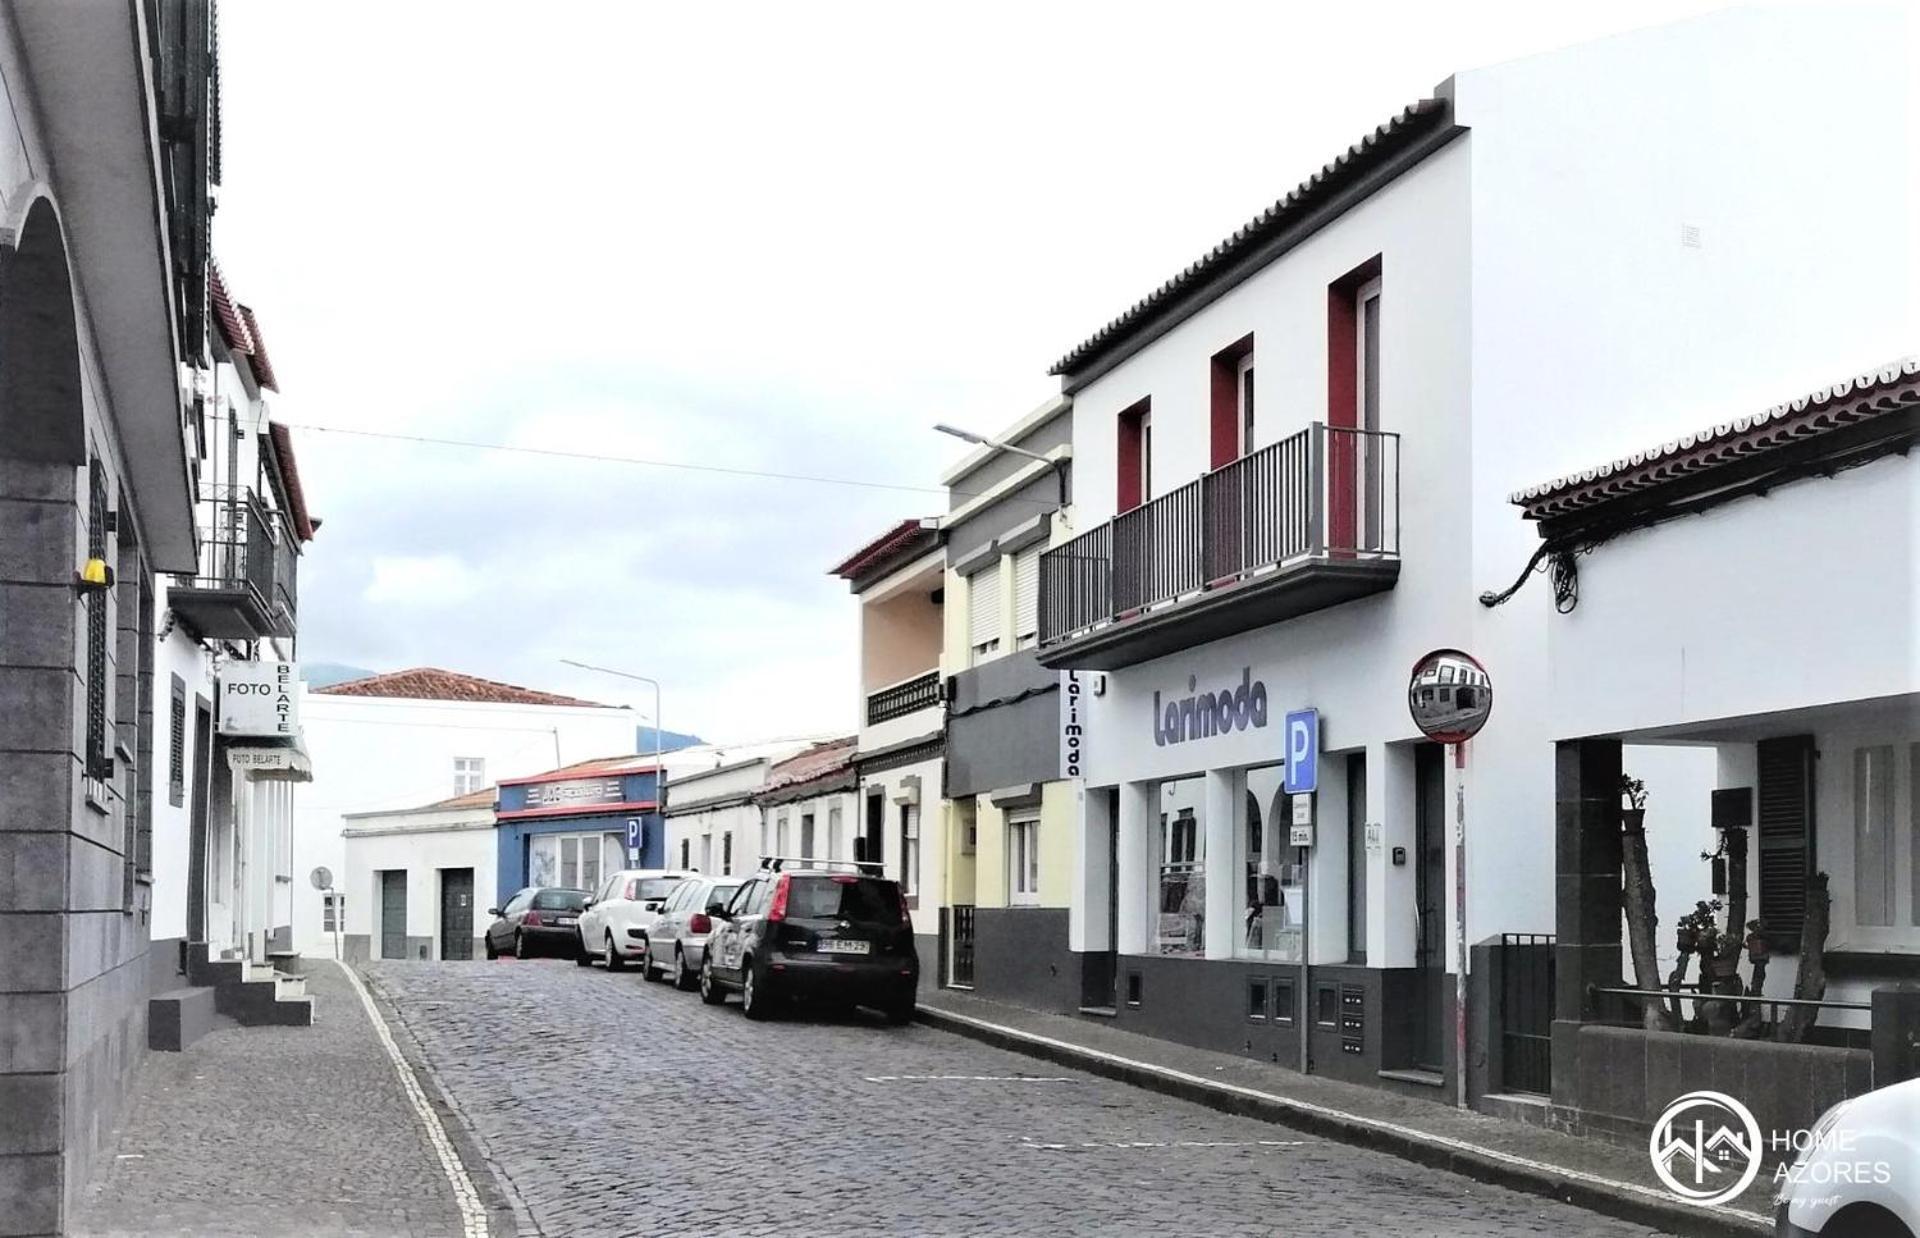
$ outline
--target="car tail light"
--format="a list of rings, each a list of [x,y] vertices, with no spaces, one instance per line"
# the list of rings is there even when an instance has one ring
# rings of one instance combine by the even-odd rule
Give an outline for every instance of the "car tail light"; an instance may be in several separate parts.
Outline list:
[[[911,911],[904,888],[896,885],[896,891],[898,896],[902,924],[911,928]]]
[[[544,925],[540,915],[537,911],[528,911],[525,916],[523,922],[523,926],[530,927],[538,927]]]
[[[766,917],[769,922],[777,922],[784,921],[788,904],[790,876],[782,873],[776,881],[772,902]]]
[[[711,919],[705,912],[692,914],[689,919],[688,932],[699,934],[706,934],[712,931]]]

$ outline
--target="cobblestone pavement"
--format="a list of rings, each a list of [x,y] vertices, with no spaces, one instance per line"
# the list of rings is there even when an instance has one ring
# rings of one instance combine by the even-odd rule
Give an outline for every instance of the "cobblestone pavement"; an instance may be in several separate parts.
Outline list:
[[[444,1088],[545,1235],[732,1234],[1084,1234],[1537,1235],[1625,1238],[1648,1229],[1057,1067],[921,1026],[891,1028],[872,1018],[791,1013],[772,1023],[748,1023],[735,1002],[713,1009],[669,986],[557,961],[464,964],[376,963],[366,969],[397,1010]]]
[[[74,1235],[166,1235],[330,1238],[440,1238],[462,1232],[452,1191],[402,1090],[396,1072],[346,975],[328,961],[309,966],[308,989],[315,997],[317,1022],[309,1028],[225,1027],[212,1031],[182,1053],[148,1053],[123,1119],[68,1227]]]

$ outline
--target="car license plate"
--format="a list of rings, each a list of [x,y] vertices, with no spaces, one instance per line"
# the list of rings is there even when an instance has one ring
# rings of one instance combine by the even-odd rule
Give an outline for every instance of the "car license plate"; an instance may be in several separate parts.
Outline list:
[[[556,924],[561,927],[571,927],[576,925],[577,919],[570,917],[560,917],[556,919]]]
[[[826,953],[857,954],[864,955],[870,953],[870,943],[864,940],[822,939],[819,943],[819,950]]]

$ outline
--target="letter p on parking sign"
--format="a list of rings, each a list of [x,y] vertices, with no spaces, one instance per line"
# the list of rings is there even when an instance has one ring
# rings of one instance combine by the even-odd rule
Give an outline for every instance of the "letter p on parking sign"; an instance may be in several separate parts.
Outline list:
[[[1289,794],[1307,794],[1317,791],[1318,717],[1316,709],[1288,712],[1285,718],[1285,791]]]

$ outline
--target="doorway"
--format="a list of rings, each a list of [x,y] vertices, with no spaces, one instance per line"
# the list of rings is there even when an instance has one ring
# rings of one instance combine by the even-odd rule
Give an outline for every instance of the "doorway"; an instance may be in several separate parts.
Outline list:
[[[189,852],[188,935],[190,942],[205,943],[208,939],[208,888],[212,707],[207,698],[196,695],[192,748]]]
[[[856,860],[873,864],[884,864],[884,850],[883,846],[886,814],[886,799],[880,788],[875,788],[865,799],[865,818],[862,833],[856,840]]]
[[[407,874],[405,870],[384,870],[380,872],[381,886],[381,959],[405,959],[407,955]]]
[[[1446,851],[1444,749],[1438,744],[1424,743],[1415,748],[1415,827],[1417,935],[1415,994],[1418,1015],[1413,1037],[1414,1063],[1421,1068],[1440,1071],[1444,1066],[1445,995],[1448,987],[1445,946],[1445,916],[1446,904],[1445,855]]]
[[[444,960],[471,960],[473,956],[473,898],[474,870],[470,868],[440,869],[441,889],[440,926],[440,957]]]

